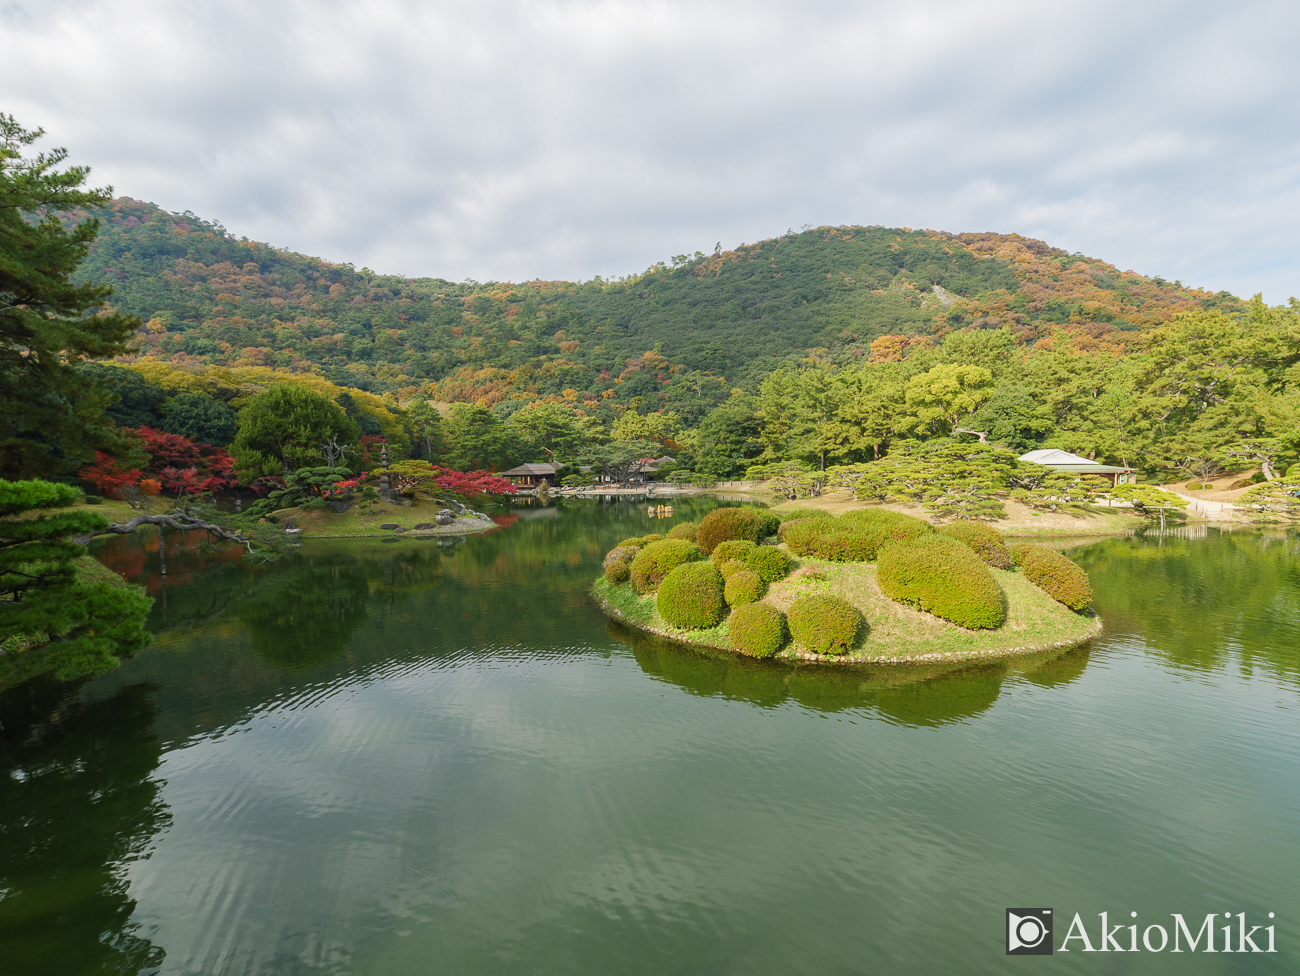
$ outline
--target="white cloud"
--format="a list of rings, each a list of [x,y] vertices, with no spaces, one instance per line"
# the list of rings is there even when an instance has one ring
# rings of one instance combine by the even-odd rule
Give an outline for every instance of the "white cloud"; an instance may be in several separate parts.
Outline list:
[[[0,9],[0,108],[41,127],[120,192],[220,220],[236,233],[378,270],[461,279],[573,278],[633,272],[671,254],[760,239],[806,223],[876,223],[945,229],[1017,231],[1148,273],[1281,301],[1300,288],[1300,248],[1291,229],[1300,213],[1297,76],[1292,68],[1300,11],[1286,3],[1106,2],[1069,6],[1001,0],[915,3],[481,2],[473,4],[384,2],[169,3],[158,0],[12,0]]]

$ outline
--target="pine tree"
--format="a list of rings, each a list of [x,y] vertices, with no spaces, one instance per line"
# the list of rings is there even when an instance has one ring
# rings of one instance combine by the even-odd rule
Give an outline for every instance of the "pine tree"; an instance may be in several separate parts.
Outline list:
[[[82,208],[106,204],[112,188],[82,190],[89,168],[76,166],[58,171],[68,152],[60,148],[25,159],[21,152],[44,132],[24,130],[12,116],[0,113],[0,477],[25,478],[71,472],[94,458],[96,448],[114,444],[114,433],[102,415],[110,397],[95,384],[91,374],[78,372],[73,366],[84,360],[110,357],[127,351],[128,341],[140,324],[138,319],[103,310],[111,287],[73,284],[71,278],[98,232],[98,220],[80,218]]]
[[[61,511],[74,503],[78,492],[69,486],[37,480],[11,482],[0,480],[0,642],[0,680],[52,669],[61,680],[111,669],[118,664],[118,655],[133,652],[151,639],[143,624],[153,601],[141,589],[122,584],[86,557],[86,549],[71,537],[105,529],[109,523],[105,517],[87,511]]]

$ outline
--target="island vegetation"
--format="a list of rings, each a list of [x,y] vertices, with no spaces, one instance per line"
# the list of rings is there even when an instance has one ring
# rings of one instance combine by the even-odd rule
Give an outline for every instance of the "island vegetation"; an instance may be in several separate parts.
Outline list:
[[[1076,644],[1099,632],[1087,574],[1060,552],[1027,542],[1008,547],[999,533],[986,524],[960,519],[941,525],[878,507],[859,508],[837,517],[816,509],[777,514],[745,507],[724,507],[708,514],[694,529],[693,539],[652,536],[623,540],[605,556],[603,576],[594,585],[594,593],[608,613],[629,625],[699,647],[723,649],[758,658],[779,657],[838,662],[944,662],[1039,653]]]

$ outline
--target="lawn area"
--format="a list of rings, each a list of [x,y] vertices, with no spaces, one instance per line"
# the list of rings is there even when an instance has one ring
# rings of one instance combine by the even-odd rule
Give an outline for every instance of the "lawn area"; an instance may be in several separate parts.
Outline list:
[[[968,630],[928,613],[900,604],[886,597],[876,585],[876,565],[867,563],[835,563],[806,558],[796,560],[790,577],[772,585],[763,600],[785,612],[798,597],[824,592],[847,600],[860,610],[867,623],[865,636],[848,656],[816,658],[839,663],[882,663],[955,661],[1028,654],[1076,644],[1099,632],[1102,624],[1096,616],[1077,614],[1062,606],[1015,571],[990,570],[1008,600],[1008,619],[1001,627],[991,630]],[[611,586],[601,577],[592,590],[608,613],[635,627],[692,645],[730,649],[726,620],[710,630],[684,631],[668,626],[658,613],[655,595],[638,596],[629,585]],[[777,657],[802,658],[814,657],[791,643]]]

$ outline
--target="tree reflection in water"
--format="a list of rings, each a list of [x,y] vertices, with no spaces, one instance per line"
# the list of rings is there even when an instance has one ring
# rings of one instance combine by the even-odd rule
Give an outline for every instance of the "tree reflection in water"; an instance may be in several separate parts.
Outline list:
[[[1052,654],[972,664],[889,666],[867,665],[797,665],[776,661],[758,661],[721,652],[689,648],[610,621],[610,635],[629,645],[642,671],[699,695],[728,697],[768,708],[790,701],[817,711],[834,712],[849,709],[867,709],[890,721],[909,726],[936,726],[970,718],[990,708],[1000,695],[1005,678],[1013,671],[1042,686],[1062,685],[1078,678],[1086,667],[1090,656],[1086,646]]]
[[[129,896],[123,866],[147,854],[152,839],[169,824],[169,811],[160,798],[161,784],[154,776],[162,746],[152,727],[157,707],[150,701],[151,686],[137,683],[108,698],[85,703],[70,697],[76,688],[42,675],[0,698],[0,810],[4,811],[0,840],[0,967],[5,973],[94,974],[132,974],[156,972],[165,952],[140,935],[131,919],[136,903]]]

